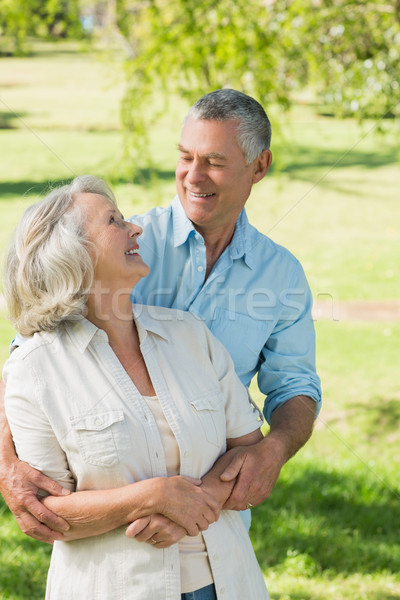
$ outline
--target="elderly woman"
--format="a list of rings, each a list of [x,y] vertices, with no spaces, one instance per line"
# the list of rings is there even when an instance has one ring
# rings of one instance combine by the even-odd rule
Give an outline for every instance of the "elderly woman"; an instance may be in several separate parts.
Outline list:
[[[220,481],[226,449],[260,441],[260,419],[235,373],[228,353],[201,322],[188,313],[155,307],[133,306],[130,299],[131,288],[150,271],[139,255],[140,228],[123,220],[109,186],[95,177],[83,176],[56,190],[25,212],[11,243],[6,263],[5,290],[10,316],[19,333],[31,339],[13,352],[4,369],[6,411],[19,457],[69,489],[70,495],[42,498],[45,505],[69,522],[70,530],[54,544],[45,597],[52,600],[94,599],[101,600],[161,600],[264,599],[269,597],[240,514],[222,509],[234,482]]]

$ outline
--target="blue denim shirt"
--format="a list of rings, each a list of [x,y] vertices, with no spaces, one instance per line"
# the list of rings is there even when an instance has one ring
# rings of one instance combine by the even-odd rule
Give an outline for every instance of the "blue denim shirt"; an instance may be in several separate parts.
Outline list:
[[[219,258],[206,281],[206,251],[204,240],[187,217],[177,196],[168,208],[155,208],[142,215],[129,218],[144,229],[139,241],[141,255],[150,268],[150,274],[136,285],[131,296],[134,302],[150,305],[178,308],[192,313],[204,321],[212,332],[227,348],[233,359],[236,371],[244,385],[248,386],[256,373],[259,388],[266,398],[263,412],[268,422],[274,409],[296,395],[307,395],[314,399],[319,409],[321,398],[320,382],[315,370],[315,333],[311,314],[312,295],[303,270],[299,262],[290,252],[259,232],[249,223],[244,209],[239,216],[232,241]]]

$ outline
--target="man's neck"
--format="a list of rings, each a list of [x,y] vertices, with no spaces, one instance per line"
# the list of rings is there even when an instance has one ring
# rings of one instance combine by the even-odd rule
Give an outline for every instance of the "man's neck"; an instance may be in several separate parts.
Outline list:
[[[225,228],[221,230],[203,231],[199,230],[203,237],[206,248],[206,257],[207,263],[205,280],[207,278],[221,255],[232,240],[235,229],[235,223],[231,228],[227,229]]]

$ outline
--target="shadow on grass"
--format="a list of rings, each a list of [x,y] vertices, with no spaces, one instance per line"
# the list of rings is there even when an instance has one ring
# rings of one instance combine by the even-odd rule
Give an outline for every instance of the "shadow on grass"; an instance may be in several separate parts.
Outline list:
[[[345,425],[344,420],[351,422],[352,427],[359,430],[359,441],[363,441],[369,443],[380,440],[385,439],[387,449],[389,444],[394,442],[400,439],[400,432],[399,428],[400,416],[400,397],[396,396],[392,397],[388,397],[376,395],[368,399],[368,404],[362,403],[354,403],[347,409],[345,414],[341,411],[328,416],[327,421],[330,427],[335,426],[339,428]]]
[[[19,113],[17,114],[11,111],[0,111],[0,130],[8,129],[6,130],[15,129],[19,126],[15,123],[20,118],[24,117],[26,113]]]
[[[40,181],[33,181],[23,180],[10,182],[6,181],[0,182],[0,201],[5,199],[5,196],[16,196],[20,197],[29,195],[42,196],[49,192],[52,188],[66,184],[71,182],[72,177],[63,179]],[[139,184],[145,186],[150,186],[160,180],[167,181],[167,180],[174,181],[175,177],[175,172],[170,170],[154,169],[149,168],[147,169],[142,169],[135,174],[133,183]],[[113,186],[119,184],[129,184],[133,181],[128,177],[108,175],[106,172],[104,175],[95,173],[97,175],[102,176]]]
[[[283,479],[276,486],[270,498],[254,509],[251,536],[262,569],[276,567],[312,576],[324,571],[345,576],[355,573],[371,574],[384,571],[395,574],[400,571],[400,547],[398,543],[400,532],[400,490],[392,491],[379,482],[379,472],[373,482],[367,483],[365,475],[356,471],[352,474],[324,471],[311,467],[301,467],[297,462],[287,465]],[[297,469],[293,472],[293,464],[297,464]]]
[[[16,196],[20,197],[33,195],[38,196],[42,196],[50,191],[54,187],[68,183],[72,180],[67,178],[63,179],[50,181],[34,181],[22,180],[11,182],[4,181],[0,183],[0,200],[4,200],[6,196]]]
[[[147,168],[141,168],[136,171],[133,182],[142,185],[146,186],[158,181],[175,181],[175,171],[171,170],[164,170],[155,166],[151,166]],[[132,183],[132,179],[126,176],[111,175],[107,180],[114,184],[125,184]]]
[[[386,436],[399,433],[400,411],[400,397],[389,398],[377,396],[370,399],[367,413],[369,426],[366,431],[367,434],[371,440],[384,434]],[[353,408],[365,411],[365,405],[361,404],[355,404]]]
[[[388,165],[395,164],[399,161],[398,149],[394,147],[382,149],[376,152],[367,152],[357,151],[345,148],[336,150],[320,148],[312,146],[308,147],[304,146],[296,146],[288,151],[283,148],[278,148],[276,153],[284,155],[284,163],[280,166],[279,171],[297,179],[309,180],[307,170],[310,170],[310,178],[314,179],[315,174],[313,169],[321,169],[359,167],[363,167],[367,169],[373,169]]]

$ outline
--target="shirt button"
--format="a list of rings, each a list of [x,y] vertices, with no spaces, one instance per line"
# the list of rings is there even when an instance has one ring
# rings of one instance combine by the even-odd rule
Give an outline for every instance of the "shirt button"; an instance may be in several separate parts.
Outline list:
[[[204,271],[204,267],[200,265],[200,266],[197,267],[198,272],[202,272]]]
[[[98,417],[95,420],[95,425],[97,426],[101,426],[103,422],[102,418]]]
[[[224,594],[225,592],[225,588],[223,587],[221,588],[220,588],[219,592],[220,594]]]
[[[218,560],[219,557],[217,553],[216,552],[213,556],[213,558],[214,560]]]
[[[185,451],[184,454],[184,458],[187,458],[189,456],[189,452],[187,451]]]

